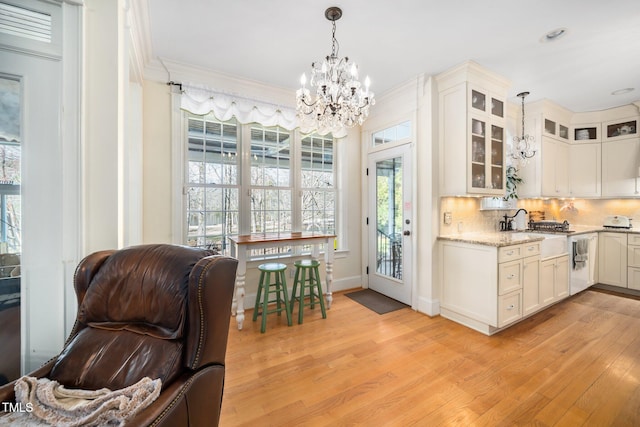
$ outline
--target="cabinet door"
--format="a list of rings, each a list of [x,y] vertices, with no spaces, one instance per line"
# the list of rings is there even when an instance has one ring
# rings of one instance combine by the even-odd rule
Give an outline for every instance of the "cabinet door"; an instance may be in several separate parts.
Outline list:
[[[636,267],[640,268],[640,246],[635,246],[629,245],[628,248],[628,266],[631,267]]]
[[[494,124],[482,117],[471,117],[470,122],[470,136],[471,140],[470,149],[470,156],[471,160],[470,165],[468,187],[470,193],[503,195],[505,187],[505,170],[504,166],[505,162],[504,126]]]
[[[469,191],[472,192],[484,193],[489,184],[489,179],[488,175],[489,165],[487,159],[488,156],[487,151],[488,144],[487,127],[487,122],[478,118],[471,118],[470,128],[471,130],[471,158],[469,180]]]
[[[640,290],[640,268],[630,267],[628,269],[628,287],[629,289]]]
[[[554,287],[555,269],[555,263],[553,259],[549,259],[541,262],[540,269],[540,277],[539,286],[540,298],[540,302],[542,306],[548,305],[554,301],[554,295],[555,291]]]
[[[598,266],[599,282],[605,284],[623,287],[627,287],[627,233],[618,233],[600,232],[598,240]]]
[[[539,287],[540,273],[540,257],[538,256],[528,257],[523,259],[523,314],[527,315],[536,311],[541,307]]]
[[[568,195],[569,191],[569,148],[568,144],[554,140],[548,137],[543,137],[542,146],[542,195],[549,197],[560,197]]]
[[[490,155],[489,159],[491,174],[491,189],[498,191],[503,192],[505,188],[505,145],[504,136],[505,134],[504,127],[495,124],[491,124]]]
[[[555,272],[554,289],[555,299],[557,300],[562,299],[569,296],[569,269],[568,256],[563,256],[555,259]]]
[[[570,153],[569,160],[570,182],[570,194],[574,197],[599,197],[601,193],[601,144],[574,144],[569,147]]]
[[[639,194],[638,181],[638,173],[640,150],[640,139],[634,138],[622,140],[606,142],[602,143],[602,197],[621,196],[636,196]]]

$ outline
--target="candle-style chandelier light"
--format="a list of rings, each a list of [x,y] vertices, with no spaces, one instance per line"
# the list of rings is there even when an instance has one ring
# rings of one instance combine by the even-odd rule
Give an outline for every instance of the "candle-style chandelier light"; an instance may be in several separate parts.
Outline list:
[[[511,156],[515,160],[516,160],[519,167],[525,166],[531,158],[535,156],[536,152],[534,147],[535,139],[532,135],[525,134],[525,115],[524,100],[527,95],[529,95],[529,92],[521,92],[516,95],[522,99],[522,133],[520,137],[514,135]]]
[[[321,62],[313,62],[309,84],[311,89],[307,88],[307,78],[305,73],[300,79],[301,87],[296,93],[296,105],[297,115],[302,129],[315,129],[323,134],[329,132],[338,137],[346,135],[346,129],[363,123],[368,116],[370,106],[375,103],[373,92],[369,91],[370,80],[367,75],[363,86],[358,79],[358,66],[346,57],[338,58],[339,44],[335,36],[336,28],[336,21],[342,17],[342,10],[337,7],[330,7],[325,12],[325,17],[333,24],[331,54]]]

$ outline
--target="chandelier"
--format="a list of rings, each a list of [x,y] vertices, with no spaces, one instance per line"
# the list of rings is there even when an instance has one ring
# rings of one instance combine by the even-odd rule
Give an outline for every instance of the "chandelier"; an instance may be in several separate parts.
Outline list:
[[[307,88],[307,79],[306,74],[302,74],[300,81],[302,87],[296,91],[296,112],[302,129],[316,130],[322,134],[330,132],[337,137],[346,135],[346,129],[358,125],[362,125],[369,113],[369,107],[375,103],[373,93],[369,91],[370,81],[367,75],[363,86],[358,79],[358,66],[347,57],[338,58],[339,44],[335,36],[336,28],[336,21],[342,17],[342,10],[337,7],[330,7],[325,12],[325,17],[333,24],[331,54],[321,62],[313,62],[311,66],[310,89]]]
[[[522,137],[514,136],[511,157],[518,162],[519,167],[525,166],[528,163],[529,159],[536,155],[536,151],[533,146],[535,139],[532,135],[525,134],[524,128],[525,120],[524,98],[530,93],[528,92],[522,92],[516,95],[522,99]]]

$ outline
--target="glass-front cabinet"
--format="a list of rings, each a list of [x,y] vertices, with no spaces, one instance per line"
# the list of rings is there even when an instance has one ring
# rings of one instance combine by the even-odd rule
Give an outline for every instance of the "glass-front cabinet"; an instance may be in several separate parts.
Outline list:
[[[499,197],[504,196],[506,185],[506,115],[507,105],[505,101],[510,82],[470,60],[436,76],[439,116],[438,120],[439,170],[439,195],[445,196],[469,195]]]
[[[505,139],[504,116],[504,101],[489,93],[471,87],[470,92],[470,104],[468,108],[469,124],[468,129],[470,141],[469,154],[470,160],[467,189],[469,193],[500,195],[504,194],[505,186]]]

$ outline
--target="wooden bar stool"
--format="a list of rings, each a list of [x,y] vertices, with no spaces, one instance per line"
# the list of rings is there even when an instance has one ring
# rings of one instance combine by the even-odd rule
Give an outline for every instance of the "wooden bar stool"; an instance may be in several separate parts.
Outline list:
[[[326,319],[326,314],[323,295],[318,268],[320,264],[317,260],[305,259],[294,262],[296,269],[291,301],[291,311],[293,314],[294,304],[297,299],[299,303],[298,324],[303,324],[303,317],[304,307],[309,306],[314,310],[317,298],[320,305],[322,317]],[[299,285],[299,293],[296,297],[296,295]],[[308,296],[309,302],[304,301]]]
[[[262,314],[261,333],[264,333],[266,329],[266,315],[272,313],[277,313],[280,317],[282,310],[286,313],[288,326],[292,326],[291,314],[285,276],[286,265],[281,263],[266,263],[258,266],[260,273],[260,279],[253,314],[253,321],[257,320],[259,308],[261,308],[260,314]],[[269,310],[267,306],[271,303],[276,303],[276,308]],[[270,300],[271,293],[275,295],[274,299]],[[273,282],[271,277],[272,273],[274,277]]]

